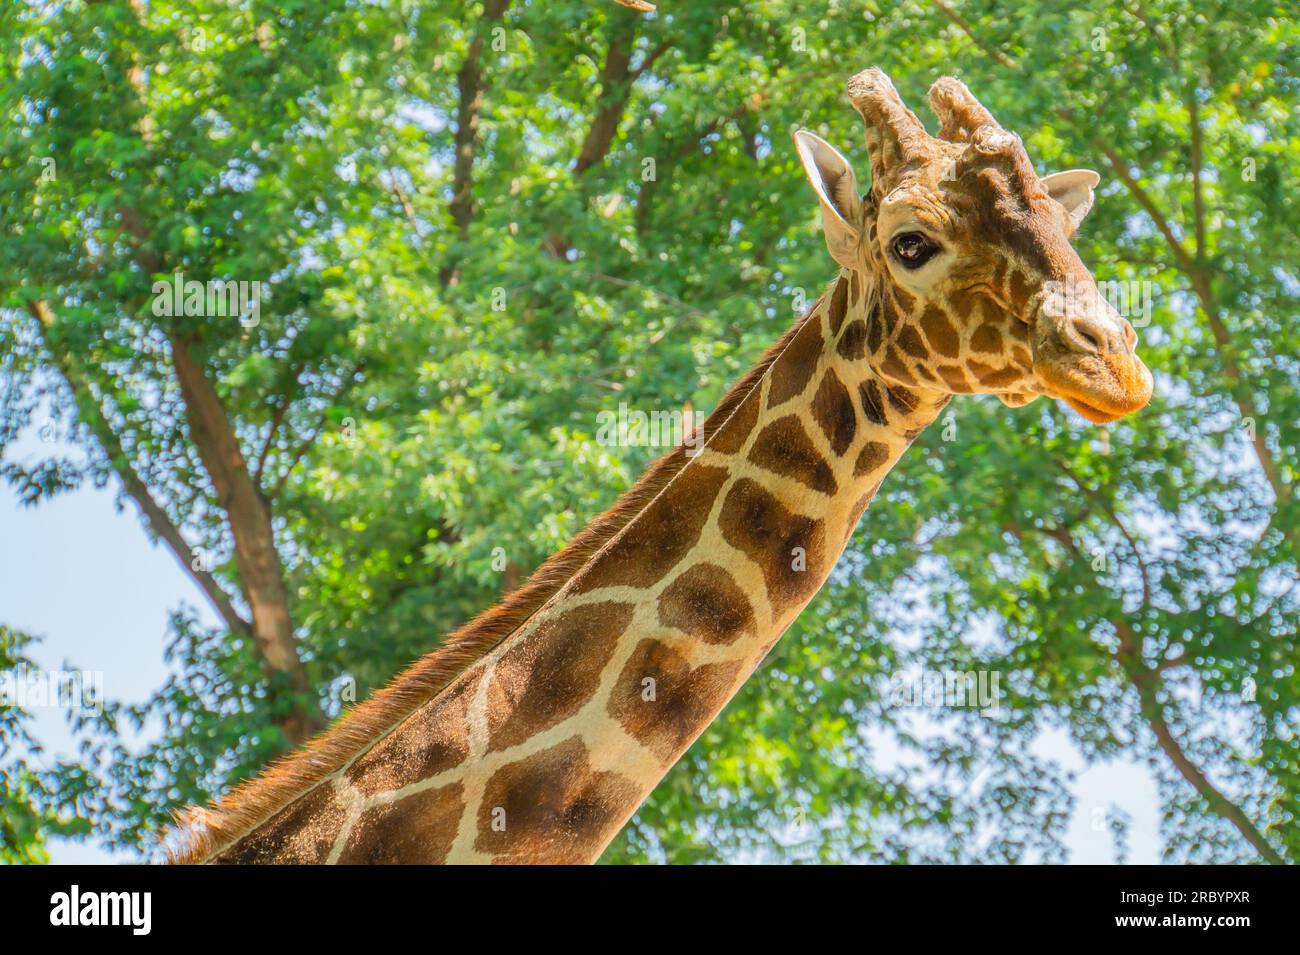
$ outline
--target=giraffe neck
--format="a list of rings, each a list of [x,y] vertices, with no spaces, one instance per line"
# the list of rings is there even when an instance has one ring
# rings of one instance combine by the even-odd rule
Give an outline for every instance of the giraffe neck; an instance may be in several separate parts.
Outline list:
[[[934,393],[904,388],[874,372],[868,351],[881,340],[882,309],[872,282],[846,272],[812,309],[753,388],[664,489],[520,628],[360,755],[217,857],[217,861],[374,862],[593,862],[672,765],[732,697],[823,583],[888,470],[947,399]]]

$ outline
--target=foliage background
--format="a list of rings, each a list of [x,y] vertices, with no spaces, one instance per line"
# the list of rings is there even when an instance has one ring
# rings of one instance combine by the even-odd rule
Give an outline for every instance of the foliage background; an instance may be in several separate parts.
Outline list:
[[[1065,771],[1028,751],[1043,728],[1063,729],[1090,760],[1147,759],[1161,784],[1163,852],[1169,861],[1294,861],[1300,853],[1295,480],[1300,425],[1297,32],[1287,4],[1268,2],[830,2],[671,2],[649,17],[597,0],[24,2],[0,13],[0,451],[49,413],[87,459],[1,460],[3,477],[31,506],[87,482],[112,485],[206,592],[224,625],[208,628],[184,605],[171,618],[172,679],[147,702],[74,718],[81,754],[39,773],[24,764],[30,713],[0,706],[0,860],[41,861],[54,834],[149,852],[173,808],[212,796],[381,683],[533,568],[635,479],[655,450],[597,445],[597,413],[618,408],[709,408],[833,274],[788,136],[803,126],[829,137],[867,175],[861,128],[842,91],[849,74],[879,64],[920,114],[929,82],[955,72],[1027,146],[1041,170],[1097,167],[1104,183],[1078,245],[1098,278],[1149,281],[1159,289],[1142,353],[1158,377],[1153,405],[1104,434],[1045,401],[1015,411],[984,398],[955,402],[951,427],[932,426],[890,479],[829,583],[738,697],[664,781],[605,856],[606,861],[865,860],[886,862],[1060,860],[1071,800]],[[171,273],[266,282],[261,323],[153,316],[151,283]],[[1001,717],[891,706],[890,676],[920,669],[995,669],[1005,692]],[[20,667],[32,635],[0,629],[0,666]],[[882,739],[908,756],[889,769],[878,760]]]

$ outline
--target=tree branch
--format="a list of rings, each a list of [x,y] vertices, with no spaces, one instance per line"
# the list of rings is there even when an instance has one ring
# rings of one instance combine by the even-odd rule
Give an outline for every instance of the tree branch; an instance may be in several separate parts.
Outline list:
[[[1188,95],[1187,106],[1189,113],[1191,144],[1190,154],[1191,162],[1193,192],[1195,244],[1195,253],[1198,266],[1203,264],[1206,251],[1206,225],[1202,178],[1203,164],[1203,132],[1200,125],[1199,106],[1196,96],[1196,90],[1192,89]]]
[[[282,400],[278,405],[272,416],[264,443],[253,471],[253,480],[260,488],[262,481],[262,475],[270,452],[273,447],[275,435],[283,421],[292,402],[293,395],[298,385],[299,369],[294,369],[292,374],[286,377],[291,385],[285,389]]]
[[[1079,491],[1095,503],[1125,539],[1137,562],[1141,577],[1143,594],[1142,605],[1145,606],[1150,603],[1151,593],[1150,577],[1147,563],[1137,543],[1106,498],[1099,492],[1087,486],[1064,461],[1053,459],[1054,463]]]
[[[183,399],[190,435],[229,521],[240,579],[253,616],[253,634],[263,657],[272,669],[287,676],[293,689],[305,700],[314,700],[307,674],[299,656],[268,502],[251,476],[237,438],[218,395],[192,351],[192,343],[174,332],[169,333],[173,363]],[[300,742],[323,724],[315,704],[305,704],[281,726],[294,743]]]
[[[298,652],[269,506],[252,479],[237,438],[214,387],[191,352],[192,341],[182,338],[173,327],[166,330],[190,436],[226,515],[232,536],[241,589],[252,613],[251,641],[264,667],[274,675],[284,674],[296,699],[275,722],[292,744],[300,743],[323,725],[318,703]],[[137,262],[149,276],[165,271],[166,258],[153,242],[153,235],[136,208],[119,203],[119,218],[136,245]],[[133,53],[130,80],[142,114],[139,134],[149,146],[153,127],[145,87],[146,70]],[[131,15],[140,23],[148,12],[142,0],[130,0]]]
[[[1207,801],[1214,812],[1234,826],[1243,837],[1271,864],[1286,864],[1284,860],[1238,805],[1221,793],[1187,755],[1177,741],[1164,716],[1163,705],[1159,699],[1160,670],[1151,668],[1142,661],[1136,638],[1127,622],[1121,620],[1116,624],[1121,646],[1115,657],[1138,693],[1142,714],[1162,750],[1185,780]]]
[[[979,49],[1002,65],[1011,68],[1017,68],[1015,62],[1003,52],[987,44],[978,36],[968,21],[942,0],[932,0],[936,8],[965,34]]]
[[[510,0],[486,0],[482,18],[475,28],[475,35],[470,44],[457,78],[459,92],[455,133],[452,196],[449,209],[456,234],[462,243],[467,237],[475,214],[473,191],[473,174],[484,88],[482,57],[486,24],[502,20]],[[445,288],[459,281],[459,269],[454,261],[449,261],[440,271],[440,281]]]
[[[252,614],[251,633],[255,647],[270,673],[283,673],[303,702],[278,723],[291,743],[300,743],[324,725],[297,648],[268,502],[252,478],[233,428],[217,393],[191,352],[192,342],[167,329],[173,363],[191,439],[216,492],[231,531],[241,587]],[[151,274],[162,272],[165,259],[150,246],[148,229],[134,210],[124,206],[118,210],[127,231],[135,241],[141,265]]]
[[[418,225],[414,209],[408,197],[402,188],[395,173],[391,172],[387,177],[389,189],[397,200],[402,209],[406,219],[412,230],[412,241],[417,241],[419,236]]]
[[[1142,207],[1167,243],[1181,269],[1189,275],[1197,270],[1195,260],[1175,233],[1169,220],[1151,197],[1131,173],[1127,166],[1114,150],[1099,140],[1092,140],[1100,149],[1110,166],[1138,204]]]
[[[48,353],[73,395],[81,419],[87,426],[122,483],[124,491],[136,504],[150,529],[165,543],[182,569],[202,591],[227,628],[236,633],[249,633],[249,625],[236,610],[230,597],[211,573],[196,568],[191,547],[131,464],[130,459],[90,388],[89,380],[75,355],[58,346],[57,319],[46,301],[38,300],[27,303],[27,309],[36,320]]]
[[[689,304],[678,297],[641,283],[622,278],[601,273],[585,273],[589,278],[617,286],[621,288],[639,290],[662,299],[675,306],[682,313],[697,317],[707,317],[709,313]]]
[[[1163,659],[1152,668],[1153,672],[1164,674],[1162,673],[1188,664],[1188,659],[1186,653],[1179,653],[1174,656]]]
[[[631,69],[631,61],[638,20],[630,16],[612,16],[610,20],[610,39],[605,58],[599,73],[600,90],[597,101],[601,104],[588,130],[574,166],[574,173],[579,176],[605,159],[612,145],[630,97],[634,76]]]
[[[654,198],[673,165],[700,148],[704,139],[716,132],[723,126],[725,119],[721,117],[712,120],[701,129],[675,143],[668,153],[657,165],[654,177],[641,183],[634,215],[635,228],[639,235],[645,235],[650,225],[650,216]]]
[[[643,58],[641,63],[631,72],[631,79],[633,82],[640,77],[653,66],[656,61],[673,46],[671,40],[664,40],[652,50],[647,53]]]
[[[1194,257],[1174,235],[1168,221],[1145,190],[1136,181],[1116,154],[1106,146],[1102,148],[1108,162],[1135,199],[1153,221],[1173,253],[1179,268],[1188,278],[1210,328],[1215,344],[1215,354],[1230,385],[1232,397],[1243,419],[1256,420],[1258,413],[1243,374],[1235,359],[1235,346],[1231,334],[1218,309],[1210,276],[1199,256]],[[1266,479],[1274,493],[1279,507],[1290,503],[1293,489],[1282,478],[1272,450],[1268,445],[1262,428],[1254,427],[1251,431],[1251,442]],[[1297,532],[1293,531],[1290,536],[1293,543],[1297,541]]]
[[[1159,685],[1164,671],[1186,663],[1185,655],[1180,654],[1149,667],[1144,660],[1138,640],[1127,620],[1121,618],[1114,623],[1120,646],[1112,656],[1138,694],[1141,714],[1163,751],[1179,773],[1208,803],[1212,811],[1227,821],[1270,863],[1283,864],[1284,860],[1254,825],[1244,811],[1216,788],[1187,755],[1177,741],[1164,716],[1164,710],[1159,698]],[[1037,528],[1039,532],[1055,539],[1081,560],[1082,556],[1067,526],[1051,528]],[[1005,528],[1022,541],[1025,533],[1018,525],[1010,524]]]
[[[288,465],[284,469],[273,488],[265,494],[268,501],[278,498],[297,464],[320,436],[328,419],[329,407],[336,404],[351,388],[356,380],[356,376],[361,373],[366,366],[365,360],[361,359],[355,364],[326,404],[326,410],[321,414],[320,422],[298,446],[289,457]]]

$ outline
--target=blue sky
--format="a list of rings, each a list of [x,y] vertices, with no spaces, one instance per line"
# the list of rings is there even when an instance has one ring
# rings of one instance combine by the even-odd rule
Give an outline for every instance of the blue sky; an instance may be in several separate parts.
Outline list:
[[[120,512],[115,508],[116,483],[100,491],[88,486],[29,508],[22,507],[8,486],[0,486],[0,620],[43,639],[32,653],[39,666],[56,669],[68,662],[81,669],[103,671],[106,696],[123,701],[142,701],[167,678],[162,657],[169,612],[184,603],[198,609],[204,622],[216,622],[201,594],[164,548],[151,545],[130,502]],[[1113,804],[1131,816],[1129,862],[1159,862],[1158,803],[1154,779],[1145,767],[1127,760],[1089,768],[1063,733],[1040,734],[1034,749],[1079,774],[1073,788],[1077,801],[1067,840],[1073,863],[1106,864],[1114,861],[1112,838],[1097,817]],[[52,755],[71,750],[62,710],[47,708],[36,711],[35,733]],[[41,441],[34,427],[8,448],[4,457],[29,463],[54,452],[80,458],[76,448]],[[57,840],[50,849],[55,863],[131,861],[86,844]]]

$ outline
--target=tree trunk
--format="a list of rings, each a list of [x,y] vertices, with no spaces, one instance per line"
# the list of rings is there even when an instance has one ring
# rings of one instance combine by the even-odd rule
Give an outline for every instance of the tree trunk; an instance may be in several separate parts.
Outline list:
[[[185,412],[192,439],[229,521],[242,589],[251,609],[253,637],[272,677],[283,673],[297,698],[291,711],[276,721],[292,744],[300,743],[323,725],[313,692],[297,650],[281,563],[274,539],[270,509],[250,473],[236,437],[218,395],[184,339],[171,336],[174,365],[185,406]]]

